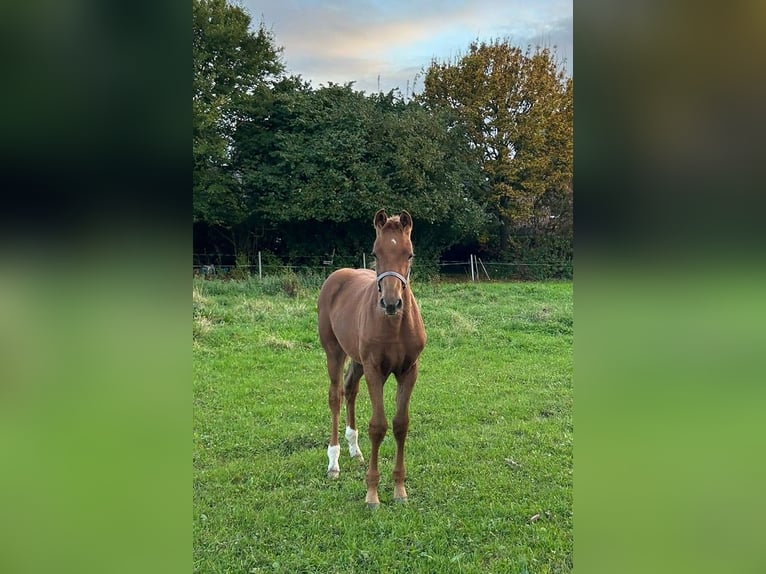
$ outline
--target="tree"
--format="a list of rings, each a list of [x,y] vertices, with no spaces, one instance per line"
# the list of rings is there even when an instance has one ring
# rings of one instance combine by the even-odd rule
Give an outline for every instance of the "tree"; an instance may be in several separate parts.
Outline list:
[[[268,106],[271,81],[285,70],[281,60],[281,48],[276,47],[271,32],[267,30],[262,21],[255,31],[250,30],[251,18],[243,8],[231,4],[226,0],[193,0],[193,36],[192,40],[193,70],[193,210],[195,223],[202,222],[225,230],[237,250],[236,229],[250,214],[243,196],[240,183],[231,166],[232,147],[237,125],[246,116],[257,115],[258,111]]]
[[[413,102],[406,102],[394,93],[366,95],[347,85],[333,84],[314,90],[292,78],[276,86],[267,121],[240,126],[236,142],[236,164],[255,214],[285,232],[302,223],[303,231],[290,237],[290,243],[308,252],[333,243],[344,250],[370,247],[357,244],[359,236],[367,240],[370,214],[382,207],[394,211],[406,207],[419,222],[419,250],[433,256],[477,227],[482,212],[472,199],[481,176],[468,141],[459,129],[449,130],[444,119]]]
[[[567,230],[563,222],[571,220],[571,187],[573,167],[573,83],[557,62],[554,53],[546,47],[523,51],[506,40],[470,44],[468,54],[446,63],[432,62],[425,76],[423,93],[418,97],[430,110],[447,109],[453,114],[453,125],[464,125],[473,146],[481,152],[481,164],[486,184],[479,200],[486,202],[498,226],[494,249],[498,255],[508,256],[513,250],[512,234],[521,230],[569,233],[571,246],[571,224]]]

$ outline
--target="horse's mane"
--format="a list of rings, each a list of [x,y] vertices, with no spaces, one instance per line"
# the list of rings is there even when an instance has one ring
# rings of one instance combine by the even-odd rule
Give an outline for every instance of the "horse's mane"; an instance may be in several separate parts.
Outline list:
[[[383,226],[383,229],[389,228],[395,226],[397,226],[402,229],[404,228],[400,221],[400,216],[398,215],[393,215],[395,216],[390,216],[386,222]]]

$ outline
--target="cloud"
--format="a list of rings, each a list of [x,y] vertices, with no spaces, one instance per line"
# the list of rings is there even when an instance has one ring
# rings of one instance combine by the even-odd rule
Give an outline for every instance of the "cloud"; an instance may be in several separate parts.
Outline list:
[[[567,59],[567,66],[571,74],[572,38],[572,0],[540,0],[430,1],[414,2],[398,0],[376,1],[369,0],[313,1],[284,0],[278,3],[259,0],[246,0],[242,3],[250,12],[256,24],[262,17],[266,26],[273,29],[277,45],[284,46],[284,58],[289,72],[299,74],[316,84],[355,82],[356,88],[370,92],[378,90],[378,75],[383,92],[398,87],[403,91],[414,82],[417,74],[434,60],[449,60],[466,51],[471,41],[508,37],[513,42],[522,46],[539,44],[557,47],[557,54]]]

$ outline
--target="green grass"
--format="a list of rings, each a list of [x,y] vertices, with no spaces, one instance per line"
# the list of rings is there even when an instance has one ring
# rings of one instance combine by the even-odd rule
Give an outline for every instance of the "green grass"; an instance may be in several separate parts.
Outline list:
[[[193,496],[194,570],[201,573],[460,572],[547,573],[572,571],[572,375],[573,315],[571,282],[414,284],[430,340],[420,360],[420,373],[410,406],[411,420],[406,452],[408,505],[393,504],[392,466],[395,446],[390,429],[381,447],[380,510],[371,512],[365,505],[364,466],[351,461],[343,437],[338,481],[326,479],[329,420],[325,358],[316,333],[316,299],[319,281],[290,279],[284,290],[273,279],[266,287],[256,279],[242,282],[194,281],[194,335]],[[361,448],[368,459],[369,400],[363,383],[356,406]],[[385,390],[388,419],[392,417],[395,380],[391,376]]]

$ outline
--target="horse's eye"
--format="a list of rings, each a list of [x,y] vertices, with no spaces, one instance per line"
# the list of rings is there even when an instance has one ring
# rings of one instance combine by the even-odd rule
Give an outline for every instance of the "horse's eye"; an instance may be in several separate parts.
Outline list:
[[[377,257],[374,251],[373,253],[372,251],[371,255],[374,259],[375,258]]]
[[[414,254],[410,254],[408,258],[408,260],[411,260],[414,256]]]

